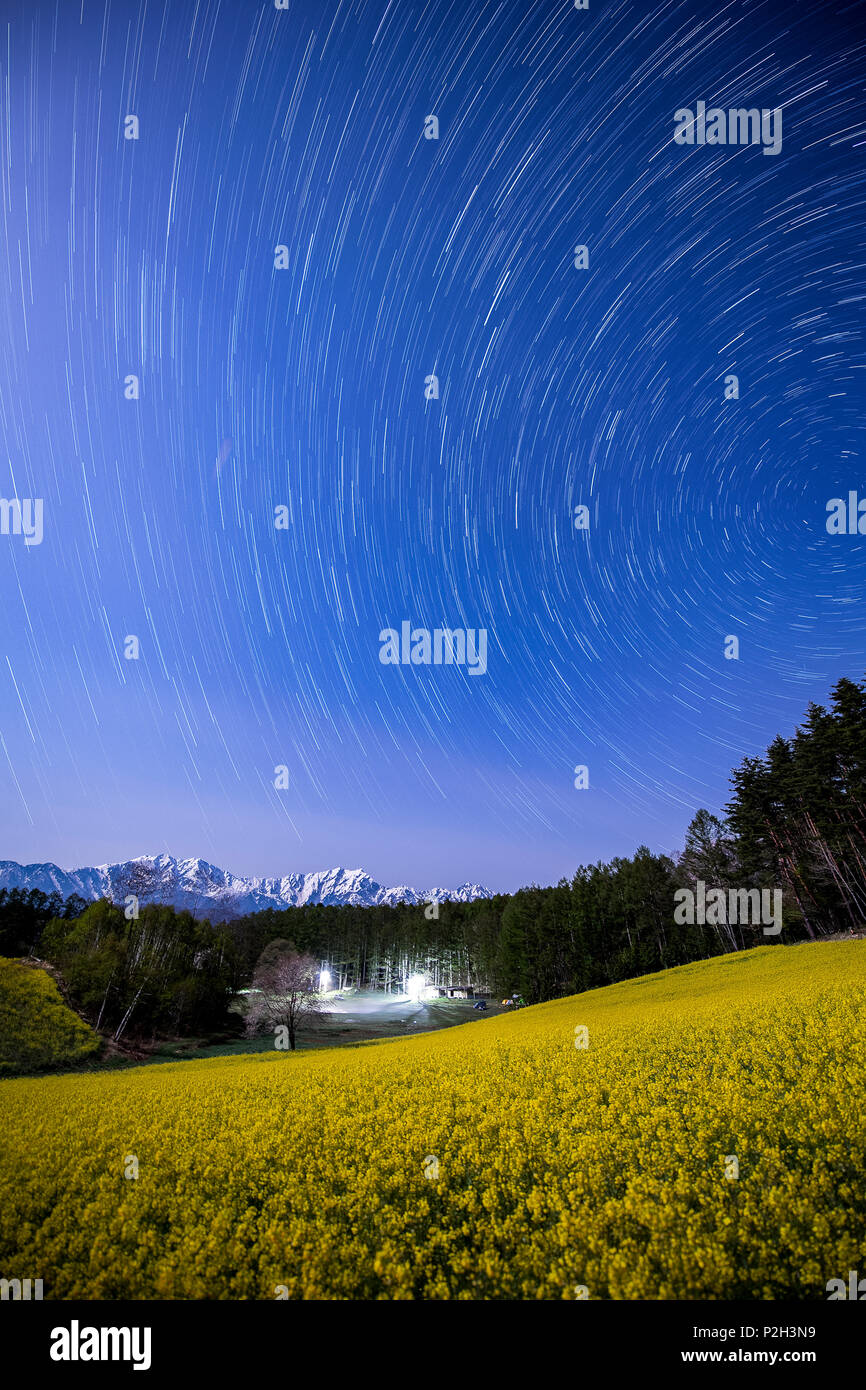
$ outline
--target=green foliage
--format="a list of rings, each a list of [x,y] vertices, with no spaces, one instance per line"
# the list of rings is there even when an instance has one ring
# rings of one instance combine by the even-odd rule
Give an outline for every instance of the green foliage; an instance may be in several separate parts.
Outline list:
[[[0,890],[0,955],[23,956],[33,953],[39,944],[45,926],[51,918],[73,919],[83,911],[87,904],[78,895],[73,895],[64,901],[58,893],[47,895],[36,888],[26,892],[18,888],[10,890]]]
[[[579,868],[573,879],[550,888],[530,887],[511,895],[465,903],[441,903],[438,918],[427,919],[422,906],[377,907],[308,905],[253,914],[228,924],[245,984],[251,978],[257,961],[280,949],[280,939],[290,938],[297,948],[313,955],[335,974],[338,987],[400,988],[406,976],[421,972],[433,983],[484,983],[502,995],[520,991],[528,1002],[538,1002],[718,953],[728,948],[711,928],[676,926],[673,921],[674,893],[680,881],[673,860],[640,847],[633,858]]]
[[[280,938],[271,941],[264,947],[258,959],[255,971],[256,975],[266,973],[273,970],[283,958],[290,956],[295,953],[296,949],[292,941]]]
[[[71,996],[97,1029],[111,1032],[116,1040],[127,1033],[142,1036],[196,1034],[226,1024],[226,1008],[237,979],[234,953],[224,931],[164,905],[148,905],[131,921],[120,909],[104,899],[91,904],[75,922],[53,920],[45,929],[42,946],[45,956],[61,968]]]
[[[727,810],[740,883],[784,888],[787,926],[797,922],[809,938],[854,928],[866,922],[866,684],[841,679],[831,693],[831,710],[810,704],[804,724],[791,739],[775,738],[764,757],[747,757],[731,776],[735,793]]]
[[[99,1051],[100,1039],[64,1002],[55,982],[46,971],[18,961],[0,958],[0,1074],[15,1074],[79,1063]]]

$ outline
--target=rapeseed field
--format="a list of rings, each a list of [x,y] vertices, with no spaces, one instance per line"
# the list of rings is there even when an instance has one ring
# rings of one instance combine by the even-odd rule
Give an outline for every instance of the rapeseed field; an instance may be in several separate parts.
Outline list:
[[[54,980],[45,970],[21,961],[0,957],[0,1075],[20,1073],[78,1063],[95,1055],[101,1046],[99,1037],[64,1001]]]
[[[866,1267],[864,1075],[866,941],[761,948],[680,968],[496,1018],[414,1038],[329,1051],[263,1054],[147,1067],[114,1073],[0,1081],[0,1274],[44,1279],[45,1298],[318,1299],[825,1299],[826,1281]]]

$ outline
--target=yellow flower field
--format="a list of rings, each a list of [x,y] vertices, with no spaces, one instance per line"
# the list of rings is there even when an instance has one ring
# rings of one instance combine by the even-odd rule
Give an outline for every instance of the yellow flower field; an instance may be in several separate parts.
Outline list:
[[[866,941],[755,949],[413,1039],[297,1054],[282,1052],[144,1067],[121,1072],[0,1081],[0,1276],[44,1279],[45,1298],[569,1299],[826,1298],[826,1281],[866,1267],[864,1076]],[[124,1177],[129,1154],[137,1157],[139,1177]],[[580,1026],[588,1028],[588,1048],[578,1047]]]

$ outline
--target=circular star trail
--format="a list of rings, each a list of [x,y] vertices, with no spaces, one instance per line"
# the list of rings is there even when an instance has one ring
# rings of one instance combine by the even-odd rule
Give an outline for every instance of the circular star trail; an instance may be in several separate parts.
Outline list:
[[[42,543],[0,535],[0,775],[6,856],[75,865],[162,851],[203,856],[240,874],[273,874],[361,863],[382,883],[482,882],[503,892],[645,844],[674,850],[694,809],[725,803],[728,768],[792,726],[840,675],[863,674],[865,539],[826,533],[826,501],[866,489],[862,439],[864,352],[864,27],[856,6],[761,3],[566,4],[220,3],[130,7],[29,2],[4,6],[2,42],[0,356],[1,495],[43,500]],[[488,630],[488,670],[381,664],[379,632],[402,624]],[[675,144],[674,112],[697,105],[782,111],[783,148]],[[574,790],[574,765],[589,767],[590,788]],[[727,636],[739,637],[740,660],[724,659]],[[588,507],[589,530],[574,527],[576,506]]]

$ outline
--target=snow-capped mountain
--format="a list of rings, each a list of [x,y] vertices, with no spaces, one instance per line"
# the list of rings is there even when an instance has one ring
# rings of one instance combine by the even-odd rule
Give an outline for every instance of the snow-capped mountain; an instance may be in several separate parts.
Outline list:
[[[433,888],[423,893],[406,886],[384,888],[362,870],[333,869],[278,878],[241,878],[199,859],[178,860],[168,855],[142,857],[121,863],[64,871],[53,863],[22,865],[12,861],[0,861],[0,889],[38,889],[48,894],[56,892],[65,898],[75,893],[87,900],[108,897],[120,903],[128,894],[135,894],[142,903],[159,902],[194,912],[197,916],[219,920],[265,909],[310,904],[394,905],[400,902],[417,905],[434,901],[469,901],[493,896],[485,887],[466,883],[455,889]]]

